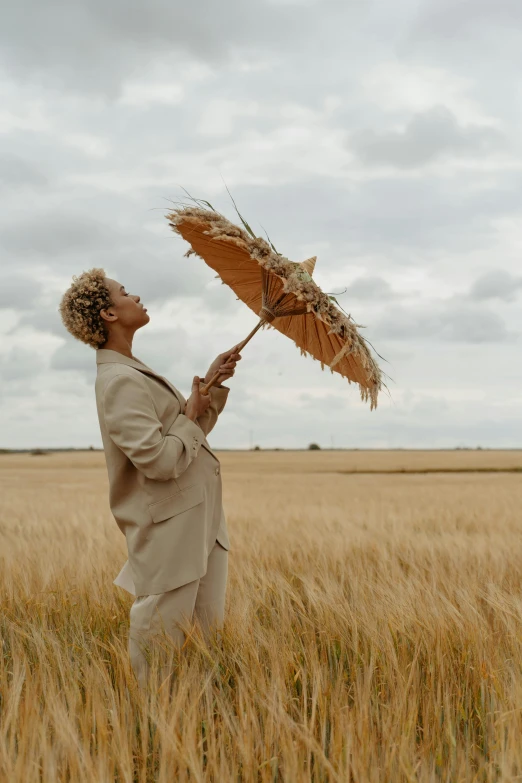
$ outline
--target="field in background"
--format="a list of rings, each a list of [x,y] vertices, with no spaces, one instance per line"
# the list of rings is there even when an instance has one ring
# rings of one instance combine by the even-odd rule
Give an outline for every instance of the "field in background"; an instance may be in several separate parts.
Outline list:
[[[0,779],[12,781],[133,781],[353,781],[508,781],[522,775],[522,481],[519,473],[459,471],[522,469],[522,451],[460,451],[442,452],[287,451],[220,452],[226,512],[231,544],[224,644],[205,647],[197,633],[189,639],[181,656],[170,651],[178,672],[172,693],[158,686],[144,699],[135,689],[126,651],[129,608],[133,598],[111,583],[126,558],[125,542],[108,509],[106,472],[103,453],[0,455],[0,617],[3,652],[0,664]],[[453,470],[443,473],[354,473],[350,471]]]

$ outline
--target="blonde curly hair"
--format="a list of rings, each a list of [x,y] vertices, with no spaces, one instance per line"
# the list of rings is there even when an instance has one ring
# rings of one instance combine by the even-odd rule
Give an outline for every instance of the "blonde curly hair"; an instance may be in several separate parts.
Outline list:
[[[107,341],[109,334],[99,311],[114,305],[108,288],[105,282],[105,272],[103,268],[93,268],[77,276],[73,276],[73,282],[63,296],[59,306],[59,311],[64,325],[72,336],[96,349],[102,346]]]

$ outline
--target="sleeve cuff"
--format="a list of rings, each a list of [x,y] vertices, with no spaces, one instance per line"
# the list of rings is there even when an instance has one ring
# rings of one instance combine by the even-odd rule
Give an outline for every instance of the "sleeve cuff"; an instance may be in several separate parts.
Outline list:
[[[203,431],[200,426],[182,413],[179,413],[168,433],[181,439],[187,449],[191,453],[193,457],[197,456],[200,447],[205,438]]]

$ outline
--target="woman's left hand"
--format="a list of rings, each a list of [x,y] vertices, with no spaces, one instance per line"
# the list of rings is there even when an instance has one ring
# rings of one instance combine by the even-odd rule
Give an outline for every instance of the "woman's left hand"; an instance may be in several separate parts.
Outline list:
[[[238,350],[238,346],[236,345],[231,349],[220,354],[216,358],[212,363],[204,379],[207,384],[219,369],[220,373],[217,382],[219,384],[233,376],[235,372],[236,363],[242,358]]]

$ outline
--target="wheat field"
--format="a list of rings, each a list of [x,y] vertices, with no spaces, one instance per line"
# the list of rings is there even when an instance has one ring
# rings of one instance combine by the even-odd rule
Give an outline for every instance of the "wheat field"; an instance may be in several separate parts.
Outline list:
[[[104,456],[99,452],[0,455],[0,549],[1,555],[0,780],[9,782],[171,783],[175,781],[341,781],[351,783],[418,781],[515,781],[522,776],[522,473],[522,452],[466,451],[446,452],[218,451],[222,466],[224,501],[231,543],[225,624],[221,642],[205,643],[195,627],[181,652],[167,649],[176,672],[171,689],[159,680],[145,695],[136,687],[127,657],[128,612],[133,597],[111,583],[126,558],[125,541],[109,511]]]

